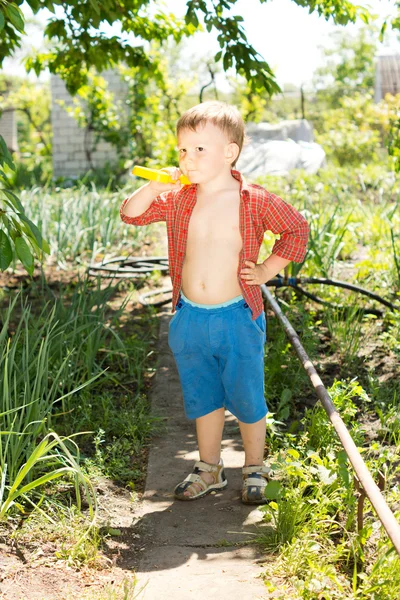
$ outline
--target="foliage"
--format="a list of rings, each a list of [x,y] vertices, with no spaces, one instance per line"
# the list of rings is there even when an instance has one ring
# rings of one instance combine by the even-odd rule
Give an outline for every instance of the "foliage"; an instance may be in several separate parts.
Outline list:
[[[109,257],[111,253],[126,256],[137,252],[148,232],[148,228],[121,227],[121,219],[115,207],[120,205],[124,197],[132,193],[132,184],[128,183],[122,190],[112,192],[107,188],[99,189],[93,184],[89,185],[82,182],[77,186],[65,189],[56,186],[54,190],[50,188],[42,189],[36,186],[21,192],[21,199],[27,206],[29,218],[37,222],[43,234],[49,241],[50,253],[49,260],[65,270],[69,262],[87,263]]]
[[[141,600],[143,592],[147,585],[147,582],[139,588],[138,580],[136,574],[124,576],[122,580],[117,583],[113,581],[108,583],[100,590],[90,590],[79,598],[81,600]],[[69,594],[64,600],[75,600],[74,594]]]
[[[394,96],[387,94],[385,98],[378,103],[374,103],[371,94],[361,94],[357,92],[351,97],[345,97],[339,100],[339,108],[322,111],[314,122],[316,129],[316,141],[322,145],[328,156],[341,166],[348,165],[357,165],[378,160],[383,153],[383,148],[389,135],[393,117],[400,108],[400,95]]]
[[[307,410],[302,421],[305,430],[299,435],[281,434],[281,445],[269,459],[274,475],[265,490],[268,503],[262,507],[266,524],[257,539],[268,551],[280,551],[277,560],[269,565],[265,574],[268,591],[279,599],[310,600],[320,596],[332,600],[357,600],[397,598],[400,579],[395,573],[400,561],[382,533],[378,531],[379,521],[369,512],[365,514],[363,529],[355,530],[357,505],[349,463],[325,412],[319,404],[313,410]],[[366,408],[361,403],[359,409],[355,402],[369,401],[368,394],[354,378],[351,382],[336,381],[329,391],[356,444],[364,444],[364,434],[358,422],[361,414],[365,414]],[[368,463],[373,475],[386,464],[387,485],[392,488],[392,502],[399,498],[395,483],[397,454],[393,452],[392,459],[378,443],[369,448],[372,455]],[[278,577],[279,589],[273,582]]]
[[[0,188],[0,197],[6,209],[0,209],[0,216],[3,228],[0,229],[0,270],[5,270],[10,264],[16,255],[31,276],[34,268],[34,254],[42,261],[44,253],[50,254],[50,249],[47,241],[43,238],[41,233],[37,226],[26,216],[25,210],[17,196],[10,190],[6,188]],[[13,161],[9,160],[5,163],[14,168]],[[0,169],[0,176],[7,176]],[[4,140],[0,139],[0,146],[3,142],[5,148]],[[6,152],[4,157],[8,158]]]
[[[310,225],[310,239],[307,257],[301,269],[303,276],[326,276],[341,279],[338,268],[342,261],[355,258],[351,275],[353,282],[378,293],[398,304],[399,280],[396,259],[399,255],[398,233],[400,226],[399,196],[400,190],[399,181],[394,172],[389,170],[384,163],[364,165],[351,169],[347,166],[340,168],[332,167],[321,169],[317,175],[308,174],[302,171],[294,171],[286,177],[269,176],[256,179],[259,183],[289,202],[304,214]],[[336,292],[328,286],[318,286],[315,293],[329,301],[343,299],[343,292]],[[296,276],[299,272],[299,265],[292,263],[289,267],[289,275]],[[264,243],[266,249],[272,248],[273,236],[267,234]]]
[[[337,32],[335,45],[332,49],[324,48],[325,65],[315,71],[313,82],[316,90],[316,95],[310,110],[310,117],[318,133],[316,140],[323,146],[328,156],[333,158],[339,165],[358,164],[378,159],[377,148],[387,146],[389,155],[393,156],[396,170],[400,171],[399,153],[397,152],[400,123],[395,121],[399,111],[399,96],[394,98],[389,95],[378,104],[373,103],[375,72],[375,57],[378,40],[378,29],[372,24],[360,30],[356,36],[352,37],[343,32]]]
[[[276,117],[272,110],[268,110],[268,109],[273,100],[259,94],[255,94],[251,89],[251,87],[242,77],[237,77],[233,78],[230,78],[230,83],[233,90],[230,101],[237,106],[245,122],[252,122],[256,123],[262,121],[274,122]]]
[[[52,133],[50,116],[51,98],[49,84],[35,84],[25,78],[7,76],[0,76],[0,101],[2,109],[13,108],[23,120],[19,122],[18,143],[20,152],[26,159],[28,152],[31,156],[34,152],[39,157],[51,157],[52,151]]]
[[[356,90],[359,94],[373,93],[375,77],[375,57],[378,41],[378,32],[376,26],[371,25],[364,27],[353,37],[342,31],[334,31],[334,48],[323,48],[324,66],[317,68],[314,73],[313,83],[317,91],[317,102],[330,109],[340,108],[342,99],[347,96],[351,97]]]
[[[263,507],[265,524],[259,539],[268,551],[280,551],[276,561],[270,561],[264,578],[268,591],[281,600],[313,600],[320,597],[332,600],[385,600],[398,598],[400,581],[398,576],[399,560],[369,503],[365,504],[363,529],[357,528],[357,500],[351,467],[334,429],[320,403],[310,408],[303,380],[297,370],[299,363],[274,318],[268,321],[268,340],[265,375],[268,403],[274,412],[269,421],[266,443],[269,453],[267,461],[275,475],[265,490],[269,502]],[[400,443],[399,402],[396,357],[389,351],[398,352],[399,311],[385,311],[383,318],[364,318],[356,311],[362,304],[359,297],[352,298],[325,286],[318,286],[318,297],[343,305],[337,310],[308,302],[306,310],[297,291],[288,289],[277,292],[282,308],[298,332],[308,355],[326,384],[335,378],[328,390],[334,403],[374,478],[383,473],[386,485],[385,497],[392,508],[398,505],[398,460]],[[303,271],[313,276],[323,266],[333,279],[352,256],[359,257],[359,262],[352,261],[350,274],[346,273],[340,279],[364,280],[366,287],[374,289],[382,295],[386,289],[394,302],[398,297],[396,257],[400,214],[398,210],[399,181],[384,165],[373,164],[355,168],[325,168],[317,176],[295,171],[286,177],[266,177],[261,183],[302,210],[311,225],[313,239]],[[375,366],[389,357],[387,375],[380,384],[374,377]],[[329,252],[329,241],[338,248],[324,264],[324,258]],[[309,342],[319,334],[320,347]],[[349,380],[349,372],[358,377]]]
[[[55,100],[63,109],[74,118],[80,128],[85,129],[84,144],[85,156],[90,169],[95,169],[92,159],[92,154],[96,149],[99,141],[103,140],[112,144],[121,158],[128,147],[129,133],[126,111],[125,100],[118,98],[108,89],[108,84],[102,76],[98,75],[92,70],[88,75],[88,82],[80,87],[76,95],[73,99],[73,106],[68,106],[64,100]]]
[[[8,165],[3,165],[3,179],[8,188],[13,189],[23,186],[28,187],[36,182],[44,184],[51,175],[52,135],[50,112],[51,99],[50,94],[50,88],[48,84],[35,84],[24,78],[5,75],[0,76],[0,105],[3,111],[11,108],[16,111],[18,134],[18,149],[16,167],[13,171]]]
[[[69,475],[74,477],[78,510],[81,506],[81,496],[78,483],[85,485],[86,497],[89,501],[91,518],[96,516],[92,508],[97,508],[96,498],[93,487],[89,479],[84,475],[79,466],[79,450],[76,444],[72,442],[77,452],[75,457],[69,450],[66,441],[72,438],[62,439],[54,432],[48,432],[37,446],[31,447],[26,462],[22,464],[17,474],[11,478],[11,483],[6,483],[8,475],[7,471],[8,463],[3,461],[5,457],[1,456],[0,513],[0,519],[3,519],[13,506],[24,513],[24,509],[21,503],[21,498],[39,508],[41,501],[37,505],[29,499],[28,493],[42,486],[55,479]],[[1,431],[1,435],[6,437],[6,441],[12,435],[24,435],[13,431]],[[54,450],[58,445],[61,451]],[[11,411],[6,411],[2,416]],[[51,470],[55,466],[59,468]]]
[[[398,174],[400,171],[400,118],[396,118],[399,114],[398,112],[395,118],[394,118],[392,123],[388,140],[388,151],[389,155],[393,157],[395,170]]]
[[[25,214],[25,210],[18,197],[9,188],[7,184],[9,172],[15,172],[16,168],[12,156],[7,147],[4,140],[0,135],[0,184],[5,183],[6,187],[0,187],[0,201],[4,208],[0,208],[0,271],[4,271],[16,257],[21,261],[28,273],[32,276],[34,265],[34,255],[43,261],[43,253],[49,253],[49,246],[38,228]]]
[[[148,354],[147,347],[155,325],[154,320],[147,320],[148,332],[142,340],[134,333],[123,342],[119,331],[121,318],[125,312],[129,295],[111,317],[106,316],[109,299],[116,289],[111,285],[101,290],[99,280],[94,290],[86,279],[78,284],[70,297],[66,298],[66,291],[60,286],[60,297],[47,301],[39,312],[27,304],[27,297],[18,292],[2,316],[0,369],[3,374],[0,383],[3,411],[0,415],[0,496],[10,492],[2,514],[17,509],[23,512],[25,504],[40,501],[35,489],[50,480],[41,479],[43,472],[48,473],[47,460],[52,467],[51,454],[46,458],[49,448],[45,443],[40,451],[42,457],[37,463],[35,458],[39,440],[51,433],[61,447],[57,455],[61,462],[72,466],[60,440],[65,435],[68,440],[77,435],[87,438],[101,428],[106,446],[100,448],[100,440],[94,459],[79,460],[79,451],[74,463],[80,463],[80,469],[100,472],[121,481],[131,481],[141,473],[134,467],[144,442],[153,428],[156,419],[148,415],[148,404],[142,395],[144,370]],[[125,391],[124,377],[137,391],[118,400],[119,410],[115,411],[115,386]],[[69,473],[70,469],[60,469],[55,477]],[[19,476],[25,464],[29,465],[21,480]],[[14,501],[14,494],[21,497],[18,506]],[[23,480],[25,486],[35,482],[31,487],[20,489]],[[30,299],[36,295],[31,290]],[[22,305],[18,311],[18,299]]]
[[[0,394],[3,400],[2,405],[6,411],[2,418],[2,424],[5,429],[24,437],[24,444],[17,438],[6,439],[5,449],[1,454],[8,466],[8,476],[12,481],[36,438],[52,425],[51,413],[54,404],[61,402],[63,413],[66,409],[66,398],[94,381],[105,372],[102,367],[107,357],[98,353],[104,344],[120,349],[124,347],[117,334],[103,324],[105,306],[95,304],[96,295],[75,295],[71,306],[64,308],[62,296],[49,311],[49,303],[46,303],[41,312],[33,317],[30,309],[27,305],[21,307],[22,313],[13,336],[9,338],[9,329],[18,297],[16,296],[4,315],[0,339],[2,346],[0,361],[2,376],[0,383]]]
[[[128,0],[123,8],[114,0],[99,3],[95,0],[84,4],[75,0],[63,4],[65,18],[54,18],[49,21],[44,34],[54,42],[54,48],[49,52],[28,58],[26,65],[29,70],[33,69],[38,74],[46,67],[53,73],[58,73],[66,83],[68,90],[73,94],[87,82],[88,71],[92,65],[100,72],[119,63],[125,63],[130,67],[137,67],[149,71],[153,70],[155,64],[146,53],[144,46],[134,46],[121,36],[115,36],[110,40],[98,31],[100,24],[105,22],[111,25],[119,21],[122,33],[134,33],[136,39],[146,41],[157,40],[162,42],[172,36],[177,42],[184,36],[189,36],[202,27],[201,18],[208,31],[216,29],[221,50],[214,57],[216,63],[221,60],[225,71],[234,65],[237,72],[245,76],[254,92],[266,91],[270,95],[279,90],[270,67],[248,42],[245,32],[241,24],[243,20],[241,16],[226,16],[223,10],[229,10],[237,0],[225,0],[214,5],[201,0],[190,0],[186,1],[187,9],[184,21],[161,11],[155,2],[151,3],[147,0]],[[24,16],[18,5],[2,0],[0,7],[0,28],[3,32],[0,44],[0,65],[4,57],[12,54],[13,50],[21,45],[21,37],[24,33]],[[295,0],[297,4],[308,7],[310,13],[316,11],[327,18],[333,18],[335,22],[342,25],[359,17],[367,21],[370,17],[368,11],[360,6],[355,6],[348,0],[322,0],[316,4],[314,0]],[[54,13],[58,3],[54,0],[26,0],[35,14],[45,7]],[[155,10],[149,11],[150,3]]]

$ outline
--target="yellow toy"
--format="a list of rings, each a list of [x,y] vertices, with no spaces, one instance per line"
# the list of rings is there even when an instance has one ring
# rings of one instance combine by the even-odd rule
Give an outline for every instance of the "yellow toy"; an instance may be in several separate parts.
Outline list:
[[[162,183],[173,183],[171,176],[167,172],[159,170],[147,168],[140,166],[134,166],[132,173],[137,176],[143,178],[148,179]],[[191,183],[189,179],[185,175],[181,175],[179,178],[180,182],[184,185],[190,185]]]

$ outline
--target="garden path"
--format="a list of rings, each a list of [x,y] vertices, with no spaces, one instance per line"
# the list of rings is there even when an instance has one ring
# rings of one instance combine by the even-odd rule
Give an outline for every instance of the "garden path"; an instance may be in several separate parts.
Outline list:
[[[169,305],[160,315],[160,329],[158,345],[158,368],[153,381],[151,397],[152,413],[163,418],[166,431],[153,439],[149,455],[146,485],[140,507],[135,511],[136,523],[134,529],[140,533],[141,552],[136,571],[139,589],[146,585],[138,599],[189,600],[205,599],[256,600],[268,597],[266,588],[261,577],[263,557],[260,549],[248,543],[262,524],[262,513],[258,507],[243,505],[240,500],[241,466],[245,463],[237,420],[227,411],[222,451],[229,486],[221,491],[192,502],[175,501],[173,497],[173,489],[191,470],[198,455],[194,421],[187,420],[184,414],[179,380],[173,357],[168,345],[168,327],[171,316]]]

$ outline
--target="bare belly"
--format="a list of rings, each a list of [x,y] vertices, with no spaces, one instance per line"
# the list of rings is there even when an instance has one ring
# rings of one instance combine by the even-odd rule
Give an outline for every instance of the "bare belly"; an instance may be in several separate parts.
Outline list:
[[[237,189],[231,189],[211,197],[202,198],[199,194],[190,219],[182,276],[182,290],[186,297],[194,302],[204,304],[215,304],[225,302],[243,293],[238,278],[238,270],[239,256],[243,242],[239,229],[239,206],[240,198]]]
[[[239,257],[239,250],[236,243],[233,247],[223,247],[209,246],[207,250],[195,251],[187,251],[184,262],[182,274],[182,291],[186,297],[196,303],[209,304],[222,303],[235,297],[243,293],[239,284],[237,272]]]

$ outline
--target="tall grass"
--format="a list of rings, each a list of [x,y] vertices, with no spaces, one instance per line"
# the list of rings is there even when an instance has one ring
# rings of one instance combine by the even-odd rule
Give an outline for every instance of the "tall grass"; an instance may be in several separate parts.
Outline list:
[[[101,290],[99,280],[96,289],[91,289],[87,278],[78,284],[67,301],[64,290],[60,286],[60,296],[43,303],[39,310],[34,309],[20,290],[1,313],[0,352],[0,394],[3,410],[0,416],[0,466],[2,493],[12,489],[18,480],[23,487],[37,480],[38,461],[30,462],[42,441],[51,432],[56,436],[54,429],[57,422],[60,427],[60,417],[67,414],[77,406],[70,403],[72,396],[92,393],[99,384],[103,387],[109,382],[115,388],[115,370],[123,371],[125,379],[135,380],[139,395],[141,390],[144,364],[147,354],[146,345],[142,343],[130,343],[129,350],[118,331],[120,318],[124,313],[129,297],[125,299],[110,318],[108,301],[115,290],[111,285]],[[3,511],[18,507],[13,502],[8,502],[3,506]],[[58,436],[57,445],[64,448],[67,443]],[[143,433],[149,430],[148,417],[143,423]],[[93,409],[100,415],[99,408],[93,400]],[[40,460],[42,469],[45,461],[42,456]],[[64,453],[59,450],[59,461]],[[19,475],[23,471],[23,482]],[[102,395],[97,394],[100,401]],[[63,428],[68,429],[65,422]]]
[[[21,201],[25,207],[27,216],[37,224],[44,237],[49,242],[52,258],[63,265],[66,261],[85,260],[92,260],[99,255],[108,255],[133,254],[141,245],[148,232],[147,228],[129,227],[120,220],[119,207],[125,197],[132,194],[137,184],[129,184],[115,193],[105,189],[96,189],[95,185],[81,183],[80,187],[66,189],[58,188],[54,191],[37,187],[21,191]]]
[[[398,575],[400,560],[390,545],[377,517],[369,510],[365,511],[363,529],[357,530],[357,502],[350,465],[323,408],[319,404],[306,412],[302,422],[304,429],[302,436],[291,437],[292,448],[281,448],[269,459],[276,477],[267,485],[265,493],[269,501],[262,509],[267,526],[257,539],[267,550],[281,553],[265,574],[266,582],[271,581],[271,575],[279,577],[281,593],[272,583],[267,584],[274,597],[297,600],[309,600],[320,597],[335,600],[396,600],[400,587],[400,579]],[[371,401],[356,379],[349,382],[337,381],[328,391],[359,447],[364,445],[364,434],[358,421],[360,414],[366,413],[364,406]],[[397,444],[397,453],[385,454],[378,444],[363,449],[372,451],[367,461],[374,477],[385,465],[387,485],[390,490],[390,504],[396,506],[400,499],[397,485],[399,440],[393,405],[391,420],[384,434],[390,436],[386,441]]]
[[[400,597],[400,561],[369,503],[365,501],[363,529],[357,530],[357,492],[354,487],[353,471],[324,410],[318,402],[312,409],[296,356],[273,319],[269,319],[265,376],[267,400],[272,410],[266,441],[270,454],[268,460],[276,475],[266,488],[267,503],[263,509],[265,524],[259,539],[267,550],[275,552],[276,560],[270,561],[264,575],[268,593],[281,600],[394,600]],[[384,477],[388,503],[395,512],[400,500],[398,484],[400,441],[398,372],[400,313],[383,309],[383,317],[361,317],[359,296],[324,286],[305,287],[321,298],[344,308],[336,309],[306,301],[306,310],[295,290],[277,289],[277,295],[329,390],[336,405],[375,480]],[[316,177],[298,173],[285,178],[265,178],[261,183],[293,204],[305,215],[311,226],[311,238],[307,260],[301,268],[301,275],[332,277],[358,283],[399,305],[399,250],[398,246],[400,181],[384,170],[366,168],[354,170],[323,170]],[[320,344],[310,343],[310,337],[318,338]],[[294,275],[300,270],[296,264],[290,273]],[[271,240],[267,239],[266,248],[271,248]]]
[[[288,177],[277,177],[269,176],[256,180],[272,192],[276,193],[292,204],[305,215],[310,225],[310,239],[306,262],[301,270],[303,275],[331,277],[335,277],[339,266],[353,257],[363,255],[354,265],[354,274],[352,278],[384,294],[398,288],[398,272],[396,232],[400,231],[400,212],[399,208],[400,181],[384,168],[373,165],[357,169],[323,169],[316,175],[309,175],[303,172],[292,172]],[[329,299],[329,288],[320,285],[317,293]],[[294,277],[299,271],[299,265],[292,262],[289,268]],[[267,235],[266,244],[268,248],[272,248],[272,237]],[[395,232],[395,244],[393,248],[392,232]]]

